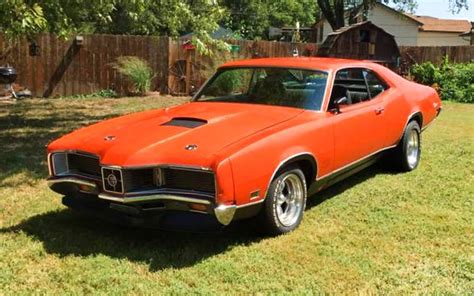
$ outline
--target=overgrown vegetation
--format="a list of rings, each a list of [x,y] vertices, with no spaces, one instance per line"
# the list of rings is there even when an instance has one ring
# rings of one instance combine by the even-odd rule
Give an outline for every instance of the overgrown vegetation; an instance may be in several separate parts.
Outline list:
[[[0,206],[0,294],[75,294],[208,294],[334,294],[365,295],[370,294],[411,295],[415,294],[470,295],[474,289],[474,146],[474,105],[445,102],[443,111],[437,121],[423,133],[423,152],[420,166],[411,173],[393,174],[376,167],[369,168],[323,192],[310,198],[303,222],[295,232],[275,238],[261,238],[253,232],[254,224],[239,223],[220,234],[172,233],[119,227],[76,214],[61,205],[60,196],[50,191],[44,179],[47,174],[44,145],[54,138],[84,125],[121,114],[186,102],[186,98],[149,98],[113,99],[30,100],[7,106],[0,105]]]
[[[93,93],[87,94],[83,94],[68,96],[60,97],[60,99],[78,99],[97,98],[114,98],[118,97],[118,95],[116,91],[111,89],[104,89]]]
[[[461,64],[449,63],[447,56],[441,65],[437,66],[430,62],[426,62],[422,64],[417,64],[411,67],[411,74],[416,82],[432,86],[439,91],[440,95],[443,100],[450,100],[459,102],[474,103],[474,62]]]
[[[133,56],[123,56],[118,58],[116,63],[112,65],[118,72],[128,78],[133,84],[133,90],[136,94],[143,95],[150,90],[152,80],[154,75],[152,70],[146,61],[137,57]]]

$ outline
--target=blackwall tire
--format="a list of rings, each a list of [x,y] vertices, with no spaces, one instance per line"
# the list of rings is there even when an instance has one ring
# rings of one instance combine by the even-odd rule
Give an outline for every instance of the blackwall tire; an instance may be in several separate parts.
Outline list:
[[[419,164],[420,160],[421,152],[421,130],[419,124],[415,121],[410,121],[406,127],[402,138],[400,142],[396,148],[394,152],[395,168],[403,172],[408,172],[416,169]]]
[[[290,232],[297,228],[301,222],[306,205],[307,193],[307,188],[304,174],[298,167],[290,166],[281,171],[277,177],[272,182],[269,188],[260,217],[262,224],[264,233],[268,235],[278,235]]]

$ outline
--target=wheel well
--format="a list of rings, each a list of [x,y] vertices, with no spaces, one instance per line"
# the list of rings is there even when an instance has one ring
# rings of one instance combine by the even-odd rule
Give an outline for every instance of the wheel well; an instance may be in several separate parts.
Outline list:
[[[306,184],[308,188],[315,179],[317,171],[317,163],[313,156],[308,154],[309,155],[302,155],[289,160],[280,167],[282,168],[278,170],[281,171],[290,165],[295,165],[299,167],[302,171],[305,176]]]
[[[423,117],[421,112],[416,112],[418,113],[413,114],[408,121],[408,123],[414,120],[419,124],[420,128],[423,126]]]

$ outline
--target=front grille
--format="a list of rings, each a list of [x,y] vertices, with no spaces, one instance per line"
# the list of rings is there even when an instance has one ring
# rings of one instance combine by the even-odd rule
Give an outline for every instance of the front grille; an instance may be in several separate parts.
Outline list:
[[[102,171],[103,187],[105,191],[118,194],[127,193],[133,193],[150,191],[158,189],[164,189],[190,191],[194,191],[210,193],[215,193],[214,174],[210,172],[168,168],[162,168],[161,171],[162,176],[160,185],[157,185],[153,168],[139,169],[119,169],[102,167]]]
[[[69,171],[74,173],[100,177],[101,173],[99,159],[95,157],[86,155],[78,154],[67,154],[68,165]]]
[[[124,187],[126,192],[141,191],[156,189],[153,178],[153,169],[135,169],[131,170],[124,170],[123,173],[124,183]]]
[[[172,189],[193,190],[207,192],[215,192],[214,174],[209,172],[187,170],[175,169],[168,169],[163,169],[164,181],[163,187]]]

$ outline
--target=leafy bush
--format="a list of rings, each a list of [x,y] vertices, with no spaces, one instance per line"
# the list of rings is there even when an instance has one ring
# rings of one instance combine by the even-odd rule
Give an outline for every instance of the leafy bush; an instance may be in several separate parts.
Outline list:
[[[458,64],[450,63],[446,57],[443,62],[439,67],[429,62],[412,66],[411,70],[411,74],[416,82],[432,86],[438,90],[442,99],[468,103],[474,103],[474,63]]]
[[[146,61],[134,56],[122,56],[117,59],[117,63],[113,64],[114,69],[123,75],[129,78],[133,84],[135,93],[142,95],[149,91],[151,87],[151,80],[153,79],[154,75],[152,70],[149,66]]]

